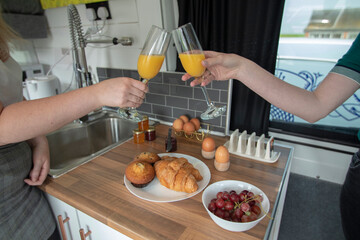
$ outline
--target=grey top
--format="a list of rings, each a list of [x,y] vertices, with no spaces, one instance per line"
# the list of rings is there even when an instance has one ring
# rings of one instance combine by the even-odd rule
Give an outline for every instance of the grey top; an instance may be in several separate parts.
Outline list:
[[[0,146],[0,239],[9,239],[14,240],[21,239],[48,239],[54,231],[55,227],[55,221],[43,192],[36,187],[29,186],[23,180],[28,177],[29,173],[32,168],[32,152],[30,146],[25,142],[24,142],[4,146]],[[9,59],[6,63],[0,62],[0,100],[5,106],[17,102],[22,101],[22,80],[21,69],[13,59]]]

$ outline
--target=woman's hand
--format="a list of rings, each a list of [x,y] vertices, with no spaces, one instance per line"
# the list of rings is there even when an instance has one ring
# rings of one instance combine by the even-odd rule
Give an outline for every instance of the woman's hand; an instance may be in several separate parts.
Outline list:
[[[221,80],[238,79],[238,73],[242,64],[245,59],[235,54],[228,54],[210,51],[206,51],[204,52],[206,59],[202,61],[202,65],[207,68],[203,76],[199,77],[192,81],[190,85],[193,86],[201,84],[201,86],[205,86],[214,80]],[[186,74],[182,76],[182,80],[185,81],[191,78],[190,74]]]
[[[103,105],[115,107],[139,107],[142,103],[145,97],[145,95],[148,90],[147,85],[137,80],[131,78],[123,77],[119,77],[121,78],[116,78],[105,80],[98,84],[100,89],[98,93],[100,101]]]
[[[45,136],[40,136],[27,141],[32,149],[33,169],[30,171],[29,178],[23,181],[29,185],[34,186],[41,185],[44,181],[46,178],[50,168],[50,156],[48,142]]]

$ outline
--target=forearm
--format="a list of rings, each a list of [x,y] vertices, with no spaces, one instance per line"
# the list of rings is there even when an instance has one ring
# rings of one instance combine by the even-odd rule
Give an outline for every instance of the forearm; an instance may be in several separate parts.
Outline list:
[[[334,76],[327,76],[325,83],[320,85],[318,89],[313,92],[308,91],[287,83],[281,80],[252,62],[244,59],[245,63],[239,68],[238,74],[236,77],[251,89],[272,104],[309,122],[314,122],[324,117],[338,106],[350,96],[356,90],[351,87],[346,89],[350,89],[348,92],[343,94],[335,91],[343,91],[338,87],[351,82],[345,80],[341,85],[338,83],[339,79],[335,79]],[[343,99],[336,99],[333,94],[339,94],[345,96]]]
[[[30,139],[40,135],[44,135],[61,127],[67,123],[85,115],[91,111],[101,106],[95,95],[96,88],[94,86],[80,89],[63,94],[47,98],[21,102],[9,105],[2,110],[0,117],[0,145],[3,145]]]

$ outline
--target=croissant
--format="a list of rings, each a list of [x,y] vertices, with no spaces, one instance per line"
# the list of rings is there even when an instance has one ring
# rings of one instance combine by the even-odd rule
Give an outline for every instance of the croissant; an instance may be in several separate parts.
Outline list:
[[[198,187],[197,181],[203,180],[203,178],[198,170],[190,163],[185,158],[167,157],[167,156],[162,158],[162,160],[156,162],[154,166],[155,168],[156,175],[162,185],[170,189],[183,192],[190,193],[197,191]]]

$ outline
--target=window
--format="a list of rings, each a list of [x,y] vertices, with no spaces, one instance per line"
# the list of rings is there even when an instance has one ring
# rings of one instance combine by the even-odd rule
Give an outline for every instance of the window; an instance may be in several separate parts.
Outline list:
[[[281,79],[292,84],[310,91],[312,91],[316,88],[339,59],[345,54],[360,31],[360,1],[356,0],[336,0],[332,1],[314,0],[299,1],[293,0],[286,0],[281,30],[276,70],[275,75]],[[270,131],[284,131],[291,134],[310,137],[333,142],[338,142],[349,145],[355,145],[359,143],[356,136],[360,125],[360,89],[337,109],[324,118],[314,124],[310,124],[303,120],[274,106],[271,106],[270,117]]]

